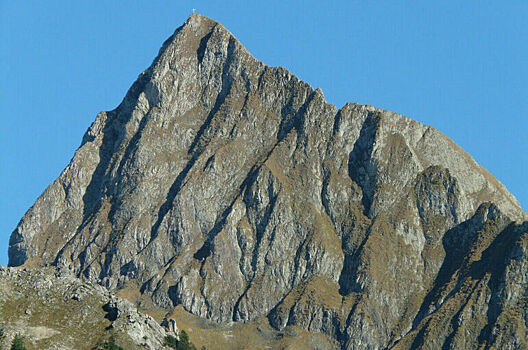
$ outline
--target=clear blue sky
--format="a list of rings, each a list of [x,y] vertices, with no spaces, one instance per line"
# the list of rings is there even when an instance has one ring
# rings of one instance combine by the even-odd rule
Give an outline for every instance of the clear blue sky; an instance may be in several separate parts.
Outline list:
[[[527,174],[528,132],[528,1],[270,1],[28,1],[0,1],[0,263],[6,264],[9,235],[25,212],[68,163],[97,112],[115,108],[139,73],[150,65],[163,41],[189,16],[192,8],[224,24],[256,57],[270,65],[285,67],[313,86],[322,88],[328,100],[340,107],[348,101],[374,105],[400,113],[435,127],[450,137],[507,186],[526,209],[528,205]]]

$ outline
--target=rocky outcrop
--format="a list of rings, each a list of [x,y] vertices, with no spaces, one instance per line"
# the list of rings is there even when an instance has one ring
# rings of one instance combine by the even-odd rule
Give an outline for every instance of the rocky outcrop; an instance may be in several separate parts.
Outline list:
[[[413,321],[413,327],[402,339],[395,342],[394,347],[398,349],[417,348],[423,349],[454,348],[470,348],[524,349],[528,348],[528,336],[526,324],[528,313],[528,222],[522,225],[514,224],[493,205],[484,203],[472,218],[446,233],[443,239],[446,255],[445,259],[432,287],[423,300],[419,311]]]
[[[164,338],[168,335],[177,336],[172,332],[167,332],[151,317],[138,312],[134,306],[125,300],[111,296],[105,288],[82,281],[67,273],[61,273],[52,268],[17,269],[0,266],[0,348],[9,350],[13,338],[18,335],[25,339],[26,346],[31,346],[30,349],[95,349],[97,344],[115,336],[117,343],[127,349],[164,349]]]
[[[293,324],[312,332],[326,333],[348,349],[464,344],[507,344],[518,347],[513,338],[527,327],[507,316],[526,305],[524,280],[520,279],[527,257],[523,244],[527,215],[506,188],[441,132],[395,113],[368,106],[347,103],[341,110],[326,102],[322,94],[281,67],[269,67],[255,59],[222,25],[195,13],[164,44],[150,68],[142,72],[116,110],[100,113],[85,135],[70,164],[24,216],[10,238],[10,265],[51,264],[115,291],[132,281],[141,287],[139,291],[167,310],[179,305],[191,313],[219,323],[249,322],[265,315],[277,330]],[[459,320],[470,298],[478,298],[471,312],[487,314],[481,322],[465,323]],[[498,247],[511,259],[492,251]],[[507,304],[505,295],[517,295]],[[461,339],[456,336],[472,330]]]

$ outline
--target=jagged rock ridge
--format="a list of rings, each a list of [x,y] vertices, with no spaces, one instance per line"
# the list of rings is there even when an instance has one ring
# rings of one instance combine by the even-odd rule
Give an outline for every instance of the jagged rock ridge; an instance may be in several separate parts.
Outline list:
[[[270,67],[256,60],[222,25],[195,13],[164,44],[150,68],[142,73],[115,111],[101,112],[85,135],[70,164],[25,215],[11,236],[9,252],[10,265],[53,264],[115,291],[134,281],[142,293],[167,310],[179,304],[193,314],[218,322],[249,321],[265,316],[279,330],[291,324],[330,336],[344,348],[428,347],[466,345],[522,347],[518,335],[526,333],[526,289],[526,214],[505,187],[439,131],[394,113],[369,106],[349,104],[338,110],[326,102],[322,94],[281,67]]]

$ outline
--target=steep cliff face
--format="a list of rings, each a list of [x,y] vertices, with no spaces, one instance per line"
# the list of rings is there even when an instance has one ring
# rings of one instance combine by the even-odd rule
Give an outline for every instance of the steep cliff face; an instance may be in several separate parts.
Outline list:
[[[55,265],[114,291],[133,284],[160,306],[169,310],[178,305],[198,316],[217,322],[251,321],[264,316],[278,330],[291,325],[331,336],[344,348],[372,348],[493,344],[520,346],[516,336],[526,331],[527,259],[525,214],[511,193],[459,147],[435,129],[397,114],[369,106],[348,104],[339,110],[326,102],[323,95],[281,67],[269,67],[255,59],[222,25],[195,13],[164,44],[150,68],[143,72],[115,111],[101,112],[85,135],[70,164],[25,215],[11,236],[9,252],[10,265]]]

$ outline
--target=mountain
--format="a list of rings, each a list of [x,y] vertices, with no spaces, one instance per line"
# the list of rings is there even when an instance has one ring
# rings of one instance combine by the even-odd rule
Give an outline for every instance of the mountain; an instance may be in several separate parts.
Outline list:
[[[270,327],[279,334],[309,334],[307,347],[355,349],[406,348],[526,348],[528,309],[528,216],[505,187],[448,138],[433,128],[397,114],[374,107],[349,103],[340,109],[326,102],[323,94],[281,67],[270,67],[255,59],[221,24],[195,13],[164,43],[152,65],[140,75],[116,110],[99,113],[68,166],[28,211],[10,237],[9,265],[26,267],[53,265],[153,309],[194,319],[193,328]],[[204,342],[210,349],[220,344]]]

